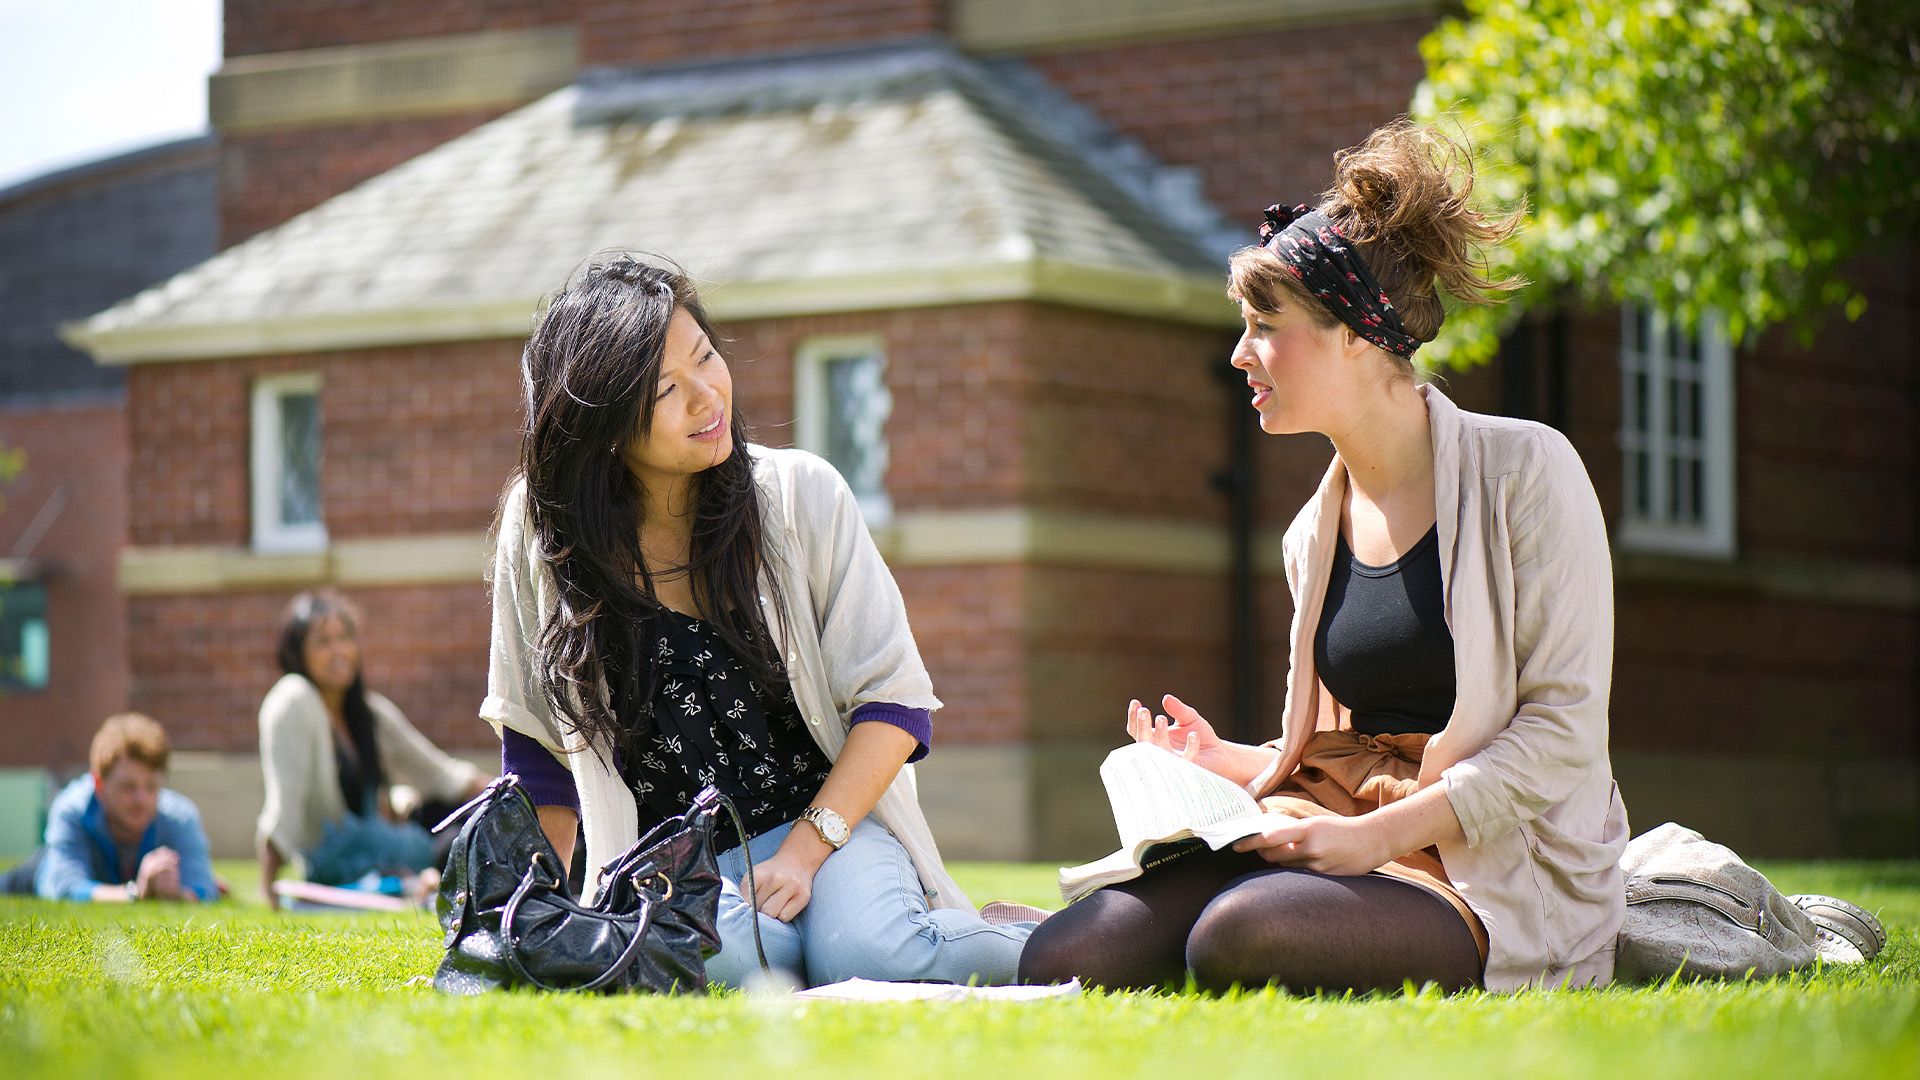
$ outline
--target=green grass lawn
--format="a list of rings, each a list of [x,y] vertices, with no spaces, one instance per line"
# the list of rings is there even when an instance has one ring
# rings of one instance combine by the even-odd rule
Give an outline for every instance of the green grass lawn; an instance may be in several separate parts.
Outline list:
[[[1089,1076],[1167,1080],[1222,1080],[1229,1076],[1562,1077],[1914,1077],[1920,1074],[1920,863],[1771,864],[1763,867],[1785,892],[1832,892],[1880,911],[1892,941],[1877,963],[1751,984],[1675,986],[1552,994],[1293,998],[1265,991],[1218,999],[1187,995],[1117,994],[1025,1005],[843,1005],[741,996],[585,999],[527,994],[447,1000],[418,982],[438,961],[441,937],[428,915],[274,916],[255,905],[92,907],[0,898],[0,1074],[10,1078],[211,1076],[278,1080],[551,1075],[775,1078]],[[974,897],[1051,901],[1051,866],[960,864],[955,874]],[[241,896],[251,896],[251,870],[244,864],[222,864]]]

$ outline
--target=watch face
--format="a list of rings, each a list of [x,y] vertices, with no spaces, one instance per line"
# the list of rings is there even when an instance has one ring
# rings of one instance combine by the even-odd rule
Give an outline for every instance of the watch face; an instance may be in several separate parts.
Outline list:
[[[804,816],[818,828],[823,838],[836,848],[844,844],[849,837],[849,829],[843,817],[836,812],[826,808],[811,808]]]

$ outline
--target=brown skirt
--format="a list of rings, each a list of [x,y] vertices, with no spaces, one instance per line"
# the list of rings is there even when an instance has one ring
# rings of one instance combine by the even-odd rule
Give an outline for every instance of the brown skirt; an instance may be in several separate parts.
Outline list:
[[[1266,810],[1297,818],[1328,814],[1355,817],[1408,797],[1419,791],[1418,774],[1428,734],[1371,736],[1344,730],[1315,732],[1298,769],[1261,803]],[[1467,923],[1485,964],[1489,949],[1486,929],[1449,880],[1436,848],[1430,847],[1401,856],[1373,872],[1424,887],[1449,902]]]

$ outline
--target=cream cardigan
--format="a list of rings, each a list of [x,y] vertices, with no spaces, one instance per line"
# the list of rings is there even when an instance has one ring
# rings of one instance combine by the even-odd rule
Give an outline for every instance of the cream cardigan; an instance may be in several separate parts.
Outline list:
[[[1613,623],[1611,562],[1601,509],[1580,458],[1562,434],[1540,424],[1463,412],[1436,389],[1424,386],[1435,461],[1435,497],[1446,619],[1454,640],[1457,697],[1448,725],[1427,744],[1420,776],[1422,786],[1442,781],[1465,837],[1438,845],[1449,877],[1485,925],[1491,940],[1484,985],[1495,990],[1604,984],[1612,977],[1614,940],[1625,914],[1624,885],[1619,863],[1628,837],[1627,816],[1611,774],[1607,747]],[[1277,761],[1248,787],[1257,796],[1266,794],[1297,767],[1312,732],[1339,726],[1338,708],[1317,678],[1312,654],[1346,491],[1347,471],[1337,455],[1318,491],[1295,518],[1284,540],[1285,569],[1295,604],[1283,729]]]
[[[784,657],[794,693],[814,741],[835,761],[847,736],[850,713],[860,705],[882,701],[930,711],[940,707],[912,636],[901,594],[870,537],[853,495],[832,465],[807,452],[750,446],[767,539],[760,598],[767,624]],[[638,839],[637,802],[606,751],[588,747],[580,736],[557,725],[534,674],[533,656],[543,619],[553,608],[551,577],[529,526],[523,480],[504,499],[492,571],[493,621],[488,693],[480,717],[536,739],[572,769],[580,800],[590,873],[587,896],[597,894],[599,870]],[[946,872],[918,803],[913,768],[905,765],[871,812],[907,849],[932,907],[973,909],[967,898]],[[775,613],[769,579],[778,582],[782,608]]]

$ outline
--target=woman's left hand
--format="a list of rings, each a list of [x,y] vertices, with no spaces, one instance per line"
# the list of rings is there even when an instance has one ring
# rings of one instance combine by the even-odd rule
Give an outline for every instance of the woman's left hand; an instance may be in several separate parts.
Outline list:
[[[811,828],[803,824],[796,827],[774,855],[754,865],[753,870],[757,910],[783,922],[789,922],[806,908],[811,898],[811,887],[814,876],[824,859],[833,849],[818,839]],[[801,841],[811,839],[813,843],[804,845],[794,839],[797,835]],[[816,846],[826,850],[821,854],[810,849]]]
[[[813,803],[839,812],[850,827],[858,827],[890,785],[919,741],[916,737],[895,724],[873,721],[853,724],[840,753]],[[754,865],[757,910],[782,921],[790,921],[806,908],[811,898],[811,884],[818,869],[835,850],[814,826],[796,820],[774,855]]]
[[[1284,821],[1259,834],[1239,840],[1233,847],[1239,852],[1257,851],[1271,863],[1334,875],[1355,876],[1372,871],[1403,854],[1461,838],[1464,833],[1451,805],[1445,782],[1431,785],[1408,797],[1356,817],[1322,815]]]
[[[1397,854],[1390,851],[1366,816],[1352,817],[1317,815],[1307,818],[1290,820],[1236,842],[1233,849],[1242,852],[1256,851],[1268,861],[1277,865],[1310,870],[1324,874],[1350,876],[1366,874],[1390,861]]]

